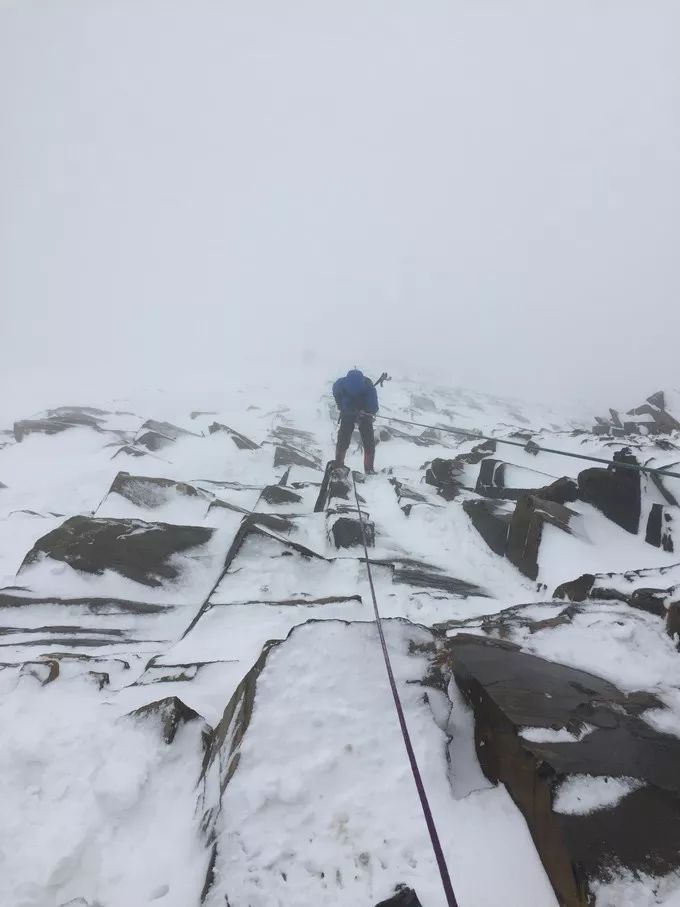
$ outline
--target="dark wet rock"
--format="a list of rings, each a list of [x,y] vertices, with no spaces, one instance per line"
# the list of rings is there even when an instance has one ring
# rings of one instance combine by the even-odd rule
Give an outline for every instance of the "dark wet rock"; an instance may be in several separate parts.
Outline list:
[[[244,450],[253,450],[258,449],[260,445],[250,439],[246,436],[221,423],[214,422],[208,427],[209,434],[222,433],[226,433],[238,448]]]
[[[249,519],[246,521],[246,525],[257,525],[276,533],[290,533],[294,526],[294,522],[292,518],[282,514],[270,513],[253,513],[248,515]]]
[[[579,495],[582,500],[598,508],[607,517],[630,533],[637,534],[639,525],[641,505],[640,476],[639,471],[616,465],[621,463],[637,465],[638,461],[628,448],[614,453],[614,463],[606,468],[590,468],[581,472],[578,477]]]
[[[635,608],[663,617],[670,602],[674,600],[679,584],[669,584],[669,580],[676,580],[680,574],[680,565],[676,564],[658,568],[650,568],[622,573],[587,574],[557,587],[554,592],[554,597],[575,601],[598,600],[623,602]]]
[[[22,595],[6,590],[0,590],[0,608],[14,608],[29,607],[35,605],[62,605],[66,608],[75,608],[82,609],[90,613],[104,616],[108,615],[127,614],[141,615],[163,613],[168,606],[156,603],[152,604],[104,597],[100,598],[77,598],[37,597],[26,595]]]
[[[429,507],[434,506],[438,506],[436,502],[418,489],[401,481],[395,477],[388,479],[395,490],[398,503],[403,513],[408,517],[410,516],[414,506],[424,505]]]
[[[349,501],[353,495],[352,480],[349,467],[339,466],[333,461],[328,461],[314,508],[314,512],[324,512],[333,500]]]
[[[526,495],[518,500],[510,525],[506,553],[508,558],[525,576],[535,580],[538,575],[538,558],[543,529],[546,524],[570,533],[569,524],[574,512],[560,504],[543,500],[533,495]]]
[[[71,428],[75,427],[73,423],[66,421],[55,419],[36,419],[32,420],[22,420],[14,423],[14,437],[17,442],[21,442],[26,435],[35,434],[40,434],[51,435],[63,432]]]
[[[5,489],[7,488],[6,484],[5,484],[2,482],[0,482],[0,490]]]
[[[91,649],[106,647],[119,643],[132,644],[134,640],[127,638],[121,638],[110,633],[104,633],[100,636],[82,635],[76,633],[72,635],[62,636],[57,635],[40,637],[34,637],[28,640],[22,641],[11,640],[0,643],[0,647],[25,647],[30,648],[48,646],[60,646],[66,649],[93,648]]]
[[[239,602],[239,604],[254,605],[266,605],[277,608],[282,607],[316,607],[320,605],[361,603],[362,599],[360,595],[335,595],[313,598],[298,596],[285,599],[257,598],[250,598],[245,601]],[[215,605],[215,607],[220,607],[220,605]]]
[[[539,493],[545,485],[546,475],[527,468],[513,465],[495,459],[487,458],[481,461],[479,473],[475,491],[479,494],[488,498],[514,500],[532,492]]]
[[[676,640],[676,644],[680,649],[680,599],[670,603],[667,610],[666,617],[666,631],[670,637]],[[675,591],[680,595],[680,588]]]
[[[594,574],[584,574],[574,580],[563,583],[556,588],[552,596],[557,599],[565,599],[574,602],[583,602],[589,597],[594,585],[596,578]]]
[[[680,422],[669,413],[657,407],[647,403],[628,411],[628,415],[641,416],[650,416],[651,420],[643,423],[652,434],[659,433],[670,433],[676,430],[680,429]],[[640,425],[636,422],[631,423],[638,429]],[[624,430],[628,423],[624,422]]]
[[[147,431],[141,435],[135,440],[135,444],[154,452],[161,450],[170,446],[174,443],[173,439],[154,431]]]
[[[290,504],[298,504],[302,502],[302,496],[293,491],[289,488],[278,485],[270,485],[263,489],[260,500],[272,506]]]
[[[193,486],[183,482],[176,482],[170,479],[156,477],[136,476],[124,471],[118,473],[109,490],[109,494],[116,493],[137,506],[153,509],[164,505],[170,497],[176,495],[194,498],[207,498],[207,495]]]
[[[189,431],[174,424],[164,421],[159,421],[152,419],[148,419],[140,428],[140,432],[145,430],[157,434],[161,435],[170,440],[176,440],[183,436],[188,436],[201,437],[197,433]]]
[[[101,574],[106,570],[112,570],[137,582],[154,587],[161,586],[164,580],[176,580],[180,574],[179,568],[173,561],[174,556],[207,543],[215,530],[205,527],[172,525],[164,523],[153,523],[129,519],[112,519],[75,516],[65,521],[61,526],[39,539],[25,558],[19,570],[20,574],[33,564],[45,557],[64,562],[74,569],[88,573]]]
[[[109,642],[118,640],[127,641],[130,640],[125,638],[128,631],[120,628],[114,628],[102,629],[72,625],[55,625],[51,626],[29,627],[22,627],[4,626],[0,627],[0,637],[19,634],[23,635],[40,634],[59,634],[70,633],[87,636],[88,635],[104,635],[109,638]]]
[[[534,603],[512,606],[502,611],[476,617],[439,622],[433,625],[433,631],[446,634],[453,630],[457,632],[468,630],[478,633],[480,631],[493,638],[512,641],[519,634],[524,635],[522,631],[527,630],[532,634],[547,629],[551,629],[570,624],[576,615],[582,613],[582,606],[575,604],[561,606],[553,602]],[[551,616],[537,617],[535,613],[537,607],[546,609],[553,612]]]
[[[237,769],[240,756],[240,748],[250,723],[253,713],[258,679],[265,666],[269,652],[275,646],[279,645],[281,641],[268,641],[264,646],[258,658],[240,682],[229,701],[219,722],[214,729],[204,762],[202,774],[204,778],[210,767],[215,763],[219,766],[220,790],[222,794]],[[205,828],[213,827],[219,808],[208,813],[204,818]]]
[[[71,419],[75,420],[79,418],[90,418],[105,417],[111,413],[96,407],[86,406],[61,406],[47,411],[47,417],[52,418],[63,419],[67,420]]]
[[[467,581],[447,575],[427,565],[397,564],[393,570],[393,583],[408,585],[433,592],[441,592],[464,598],[469,597],[486,597],[487,593],[479,587]]]
[[[20,676],[29,676],[35,678],[43,686],[54,681],[58,678],[60,672],[59,661],[52,659],[38,660],[21,663],[20,672]]]
[[[103,417],[107,415],[104,411],[90,407],[61,407],[48,411],[44,418],[21,420],[14,424],[14,438],[19,443],[26,435],[38,433],[52,435],[76,427],[88,427],[100,432]]]
[[[651,473],[650,475],[653,482],[660,492],[666,502],[671,505],[678,506],[680,503],[673,493],[664,482],[664,477],[656,473]],[[679,472],[680,463],[676,462],[671,464],[667,464],[665,468],[671,471]],[[659,441],[656,446],[661,446]]]
[[[274,467],[285,466],[299,466],[314,469],[321,469],[320,462],[316,459],[309,456],[289,446],[282,446],[280,445],[275,447]]]
[[[673,529],[674,513],[671,508],[658,503],[653,503],[648,517],[645,540],[648,543],[670,553],[674,551]]]
[[[152,451],[157,451],[169,446],[174,442],[183,437],[199,437],[201,436],[168,422],[149,419],[140,428],[135,444]]]
[[[631,606],[647,612],[659,617],[665,618],[666,614],[666,607],[667,591],[650,588],[637,588],[631,593],[628,601]]]
[[[462,477],[465,465],[477,465],[496,451],[496,441],[488,440],[476,445],[469,453],[459,455],[452,459],[435,458],[431,462],[426,464],[425,482],[438,488],[440,494],[447,500],[454,500],[463,485]]]
[[[663,391],[658,391],[648,397],[645,403],[627,411],[626,415],[637,418],[627,419],[614,409],[610,409],[610,419],[602,417],[596,417],[596,428],[602,433],[611,432],[612,434],[625,435],[644,433],[655,435],[668,434],[674,431],[680,430],[680,421],[672,414],[667,411],[666,404],[666,396]]]
[[[561,504],[564,504],[577,501],[579,492],[577,483],[572,479],[566,477],[562,477],[557,479],[552,483],[540,489],[537,493],[538,496],[545,500]]]
[[[496,440],[486,440],[481,443],[474,446],[470,453],[458,455],[455,460],[460,463],[466,463],[470,465],[474,465],[480,462],[492,454],[496,452],[497,444]]]
[[[147,456],[147,451],[143,449],[130,445],[123,445],[112,455],[111,460],[121,455],[125,455],[137,458]]]
[[[437,488],[440,494],[445,500],[450,501],[456,497],[462,487],[462,483],[459,479],[462,473],[462,466],[458,460],[435,458],[429,465],[425,474],[425,482]]]
[[[592,883],[619,869],[659,876],[676,871],[680,865],[680,739],[658,732],[639,718],[643,711],[660,705],[650,693],[626,694],[602,678],[522,652],[510,643],[461,634],[448,641],[447,648],[455,680],[475,712],[475,745],[481,766],[489,781],[503,783],[522,812],[560,903],[568,907],[584,907],[593,903]],[[586,814],[561,814],[552,807],[561,783],[576,775],[635,778],[644,785],[616,803]],[[586,724],[595,729],[573,742],[532,743],[520,735],[524,727],[564,729],[578,736]]]
[[[173,742],[178,732],[183,726],[196,721],[201,722],[204,726],[202,733],[205,749],[210,745],[210,729],[202,717],[175,695],[164,699],[153,702],[132,711],[129,716],[135,719],[153,723],[158,725],[164,741],[169,745]]]
[[[375,542],[375,528],[374,523],[364,518],[361,522],[358,518],[340,517],[332,524],[331,530],[334,544],[336,548],[348,548],[358,546],[363,546],[362,525],[362,521],[367,544],[371,548]]]
[[[506,505],[501,502],[494,501],[481,500],[467,500],[463,502],[463,509],[470,519],[473,525],[493,552],[503,557],[506,549],[510,525],[513,511]]]
[[[217,411],[191,411],[190,416],[190,420],[194,420],[199,417],[204,416],[208,416],[217,415]]]
[[[386,900],[380,902],[376,907],[422,907],[414,890],[403,885],[396,886],[394,895]]]
[[[427,503],[427,497],[418,490],[394,477],[389,479],[390,483],[394,488],[400,505],[404,501],[408,501],[412,503]]]

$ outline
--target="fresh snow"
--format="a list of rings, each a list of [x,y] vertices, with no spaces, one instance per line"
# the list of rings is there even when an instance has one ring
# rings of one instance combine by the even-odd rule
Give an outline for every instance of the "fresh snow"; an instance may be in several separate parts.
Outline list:
[[[555,812],[571,815],[585,815],[615,805],[628,795],[643,786],[642,782],[632,778],[610,777],[603,776],[597,777],[585,775],[573,775],[563,781],[557,791],[552,807]]]
[[[223,392],[147,393],[116,401],[91,401],[106,411],[100,431],[77,427],[52,436],[32,435],[0,447],[0,566],[6,600],[0,611],[0,721],[9,730],[0,744],[0,794],[6,819],[0,832],[0,903],[13,907],[58,907],[81,898],[89,907],[157,903],[173,907],[199,907],[210,851],[201,827],[201,810],[220,801],[201,772],[200,728],[189,723],[168,746],[154,724],[126,718],[126,712],[174,695],[216,727],[227,704],[269,641],[275,642],[256,687],[255,709],[241,748],[240,763],[213,818],[219,849],[208,903],[250,907],[375,904],[402,881],[413,886],[426,907],[444,902],[389,693],[375,630],[366,572],[356,550],[335,550],[324,514],[312,513],[323,472],[305,467],[272,467],[278,430],[294,428],[311,433],[296,443],[330,459],[335,435],[325,388],[306,377],[302,385],[245,387]],[[664,704],[642,716],[650,725],[680,736],[680,661],[660,619],[618,602],[595,602],[559,626],[529,629],[527,623],[556,617],[568,604],[551,600],[555,586],[580,574],[647,568],[639,577],[606,579],[628,593],[637,586],[678,582],[677,558],[616,527],[589,504],[569,505],[580,515],[571,536],[546,526],[535,583],[488,549],[459,504],[473,495],[478,466],[469,466],[459,501],[449,505],[422,481],[425,461],[471,451],[476,442],[442,434],[431,447],[396,438],[378,445],[377,467],[391,470],[358,485],[377,533],[372,558],[391,563],[424,562],[429,570],[473,584],[480,592],[467,598],[437,589],[395,583],[388,563],[373,566],[376,588],[405,708],[461,907],[532,904],[553,907],[555,900],[524,821],[504,787],[489,784],[475,755],[473,715],[453,684],[446,695],[420,685],[425,657],[407,651],[406,641],[436,624],[480,634],[483,618],[522,604],[525,623],[509,624],[510,639],[531,653],[598,674],[626,690],[649,690]],[[16,574],[31,545],[75,513],[214,528],[211,542],[177,557],[180,580],[151,589],[110,570],[99,576],[80,573],[48,557]],[[570,434],[576,423],[544,408],[395,380],[380,392],[382,414],[465,427],[502,438],[529,428],[539,444],[607,457],[616,449],[591,436]],[[663,907],[677,904],[673,881],[619,878],[599,887],[596,907],[647,906],[656,888]],[[519,482],[529,469],[547,476],[578,475],[582,462],[500,445],[494,457],[514,465],[506,474]],[[197,497],[169,490],[137,505],[109,490],[119,471],[187,483],[201,492]],[[138,457],[115,453],[133,440],[146,418],[168,421],[191,432],[156,453]],[[296,514],[292,528],[249,535],[224,573],[224,559],[245,512]],[[301,496],[300,505],[267,506],[260,492],[284,480]],[[524,728],[523,737],[534,742],[570,742],[590,732],[585,726],[577,736],[564,729]],[[207,432],[212,421],[223,422],[262,446],[240,451],[227,434]],[[425,496],[405,515],[391,477]],[[648,438],[644,455],[661,464],[673,459]],[[411,394],[429,395],[436,408],[424,414],[414,408]],[[359,469],[361,455],[353,442],[347,463]],[[59,676],[48,683],[51,659],[59,665]],[[305,545],[314,556],[306,556],[286,543]],[[39,415],[38,406],[14,416]],[[417,437],[422,429],[399,428]]]
[[[262,907],[290,904],[341,905],[373,904],[389,896],[397,881],[414,887],[424,905],[443,907],[446,902],[397,724],[374,627],[325,621],[320,627],[307,625],[296,630],[285,645],[272,652],[258,682],[256,708],[240,752],[239,767],[223,796],[217,887],[208,905],[231,903]],[[558,904],[531,844],[526,826],[503,787],[479,789],[457,800],[449,784],[446,760],[446,730],[439,728],[418,680],[424,669],[424,658],[408,655],[408,639],[427,641],[427,633],[387,623],[387,638],[416,753],[461,904],[497,907],[502,883],[503,903],[511,907],[533,903],[548,907]],[[449,721],[460,727],[462,704],[457,700]]]

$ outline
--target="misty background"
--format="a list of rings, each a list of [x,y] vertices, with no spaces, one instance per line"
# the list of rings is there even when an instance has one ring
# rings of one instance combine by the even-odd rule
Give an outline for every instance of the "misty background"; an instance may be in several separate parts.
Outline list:
[[[334,0],[0,0],[0,377],[3,399],[35,388],[48,404],[96,402],[96,391],[141,382],[164,384],[237,382],[258,372],[336,376],[355,364],[370,373],[418,374],[481,391],[566,404],[633,406],[659,387],[679,385],[677,358],[680,317],[680,53],[680,4],[675,0]]]

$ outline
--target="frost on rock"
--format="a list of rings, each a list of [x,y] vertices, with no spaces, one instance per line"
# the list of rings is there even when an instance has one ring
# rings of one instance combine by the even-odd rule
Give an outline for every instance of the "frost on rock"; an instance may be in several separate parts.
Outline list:
[[[444,907],[444,896],[393,707],[376,629],[363,547],[363,524],[395,678],[459,903],[513,907],[673,903],[680,840],[677,804],[680,736],[680,573],[675,552],[680,479],[625,472],[621,457],[677,472],[680,448],[673,420],[680,395],[650,396],[651,413],[621,414],[596,430],[551,410],[456,389],[394,381],[380,390],[376,476],[363,477],[360,438],[355,433],[344,468],[332,463],[337,415],[329,395],[305,381],[304,389],[259,386],[182,402],[154,393],[120,405],[58,406],[24,420],[0,434],[0,722],[8,730],[0,746],[0,903],[10,906],[163,904],[167,907],[332,907]],[[550,454],[545,447],[612,460],[612,469]]]

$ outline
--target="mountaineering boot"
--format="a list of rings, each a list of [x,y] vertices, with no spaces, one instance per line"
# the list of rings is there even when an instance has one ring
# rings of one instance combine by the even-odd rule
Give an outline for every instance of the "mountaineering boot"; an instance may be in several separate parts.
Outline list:
[[[374,454],[365,451],[364,458],[364,471],[366,475],[372,475],[376,474],[374,467]]]

